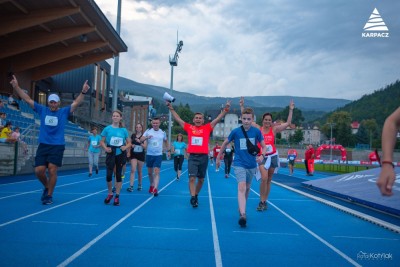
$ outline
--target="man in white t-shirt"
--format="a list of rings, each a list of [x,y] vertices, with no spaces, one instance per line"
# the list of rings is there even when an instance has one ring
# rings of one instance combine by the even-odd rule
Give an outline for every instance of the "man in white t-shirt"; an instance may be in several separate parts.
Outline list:
[[[153,118],[151,124],[152,124],[152,128],[145,131],[141,139],[142,141],[146,140],[147,144],[146,159],[146,166],[148,169],[148,173],[150,182],[150,186],[149,193],[155,194],[153,196],[158,196],[158,188],[160,176],[160,171],[162,159],[162,155],[164,151],[168,151],[168,157],[170,157],[170,151],[168,142],[167,137],[165,132],[159,128],[160,124],[160,118]]]

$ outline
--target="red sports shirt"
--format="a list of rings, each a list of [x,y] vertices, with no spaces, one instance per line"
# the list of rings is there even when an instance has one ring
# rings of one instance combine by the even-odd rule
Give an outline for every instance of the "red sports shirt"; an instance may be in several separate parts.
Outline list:
[[[199,127],[186,123],[184,123],[184,130],[187,132],[188,136],[188,144],[187,153],[202,154],[208,154],[208,152],[209,136],[213,129],[210,123],[208,123]]]

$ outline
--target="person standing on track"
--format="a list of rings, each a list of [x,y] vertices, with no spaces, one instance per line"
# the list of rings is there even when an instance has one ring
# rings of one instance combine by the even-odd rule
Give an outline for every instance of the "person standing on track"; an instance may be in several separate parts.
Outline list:
[[[274,124],[272,118],[272,113],[264,113],[262,117],[262,126],[257,125],[253,120],[252,125],[261,130],[267,150],[266,152],[266,156],[262,162],[258,166],[261,174],[260,193],[260,200],[259,204],[257,208],[258,211],[265,211],[268,207],[267,202],[271,187],[272,176],[273,176],[275,169],[279,167],[279,157],[276,149],[275,142],[275,135],[281,132],[287,128],[291,123],[293,112],[294,106],[294,102],[291,100],[289,104],[289,112],[288,117],[286,122],[279,125]],[[244,108],[244,98],[242,97],[240,101],[240,106],[242,111]]]
[[[146,147],[145,142],[140,140],[143,135],[143,127],[141,123],[137,123],[135,127],[136,132],[131,135],[131,149],[128,149],[127,156],[130,161],[131,165],[130,178],[130,185],[127,189],[128,192],[133,192],[133,189],[136,169],[138,174],[138,185],[137,190],[140,191],[142,190],[143,167],[145,159],[145,151]]]
[[[261,163],[266,152],[266,147],[260,130],[252,125],[254,118],[254,111],[250,108],[242,108],[242,126],[232,130],[228,137],[223,143],[219,154],[216,160],[216,165],[219,167],[221,160],[221,156],[227,145],[229,143],[233,141],[235,149],[236,147],[234,162],[234,170],[238,185],[238,203],[240,216],[238,222],[241,227],[245,227],[247,222],[246,211],[246,205],[248,198],[253,177],[256,173],[257,163]],[[247,140],[252,143],[255,148],[257,148],[256,144],[260,143],[262,150],[258,156],[250,154],[249,147]]]
[[[213,157],[216,162],[217,155],[219,154],[220,150],[221,147],[220,147],[218,142],[216,142],[214,147],[213,150]],[[219,167],[218,169],[216,165],[215,171],[217,172],[219,171]]]
[[[160,118],[154,117],[151,122],[153,128],[147,129],[143,135],[140,141],[146,141],[147,152],[146,153],[146,165],[148,169],[148,173],[150,184],[149,193],[150,193],[157,197],[159,193],[158,191],[158,187],[160,179],[160,172],[162,160],[163,151],[166,151],[168,153],[168,157],[170,157],[170,151],[166,133],[160,128]]]
[[[101,136],[97,134],[97,127],[93,126],[91,130],[92,136],[91,134],[88,138],[88,152],[89,172],[89,177],[93,176],[92,175],[93,165],[95,169],[96,174],[98,174],[99,168],[98,166],[99,162],[99,158],[101,150],[100,142],[101,138]]]
[[[177,175],[176,174],[176,179],[179,180],[181,175],[182,167],[186,153],[186,149],[187,147],[186,143],[183,142],[183,136],[180,132],[177,136],[176,141],[174,141],[171,148],[172,148],[172,152],[174,155],[174,169]]]
[[[130,149],[131,144],[128,132],[126,128],[120,127],[120,123],[122,119],[122,112],[118,110],[114,110],[112,114],[112,124],[104,128],[101,134],[102,139],[101,139],[100,143],[102,147],[106,153],[106,166],[107,170],[106,177],[108,191],[108,195],[104,201],[105,204],[109,204],[113,197],[114,197],[112,189],[112,177],[115,169],[115,181],[116,194],[114,200],[114,206],[120,206],[120,194],[122,183],[122,172],[123,166],[126,162],[126,153],[128,149]]]
[[[232,143],[228,143],[224,151],[223,150],[223,154],[225,169],[225,178],[229,178],[231,167],[233,159],[234,151],[234,147],[230,144]]]
[[[289,175],[292,176],[293,174],[295,162],[295,160],[297,156],[297,151],[294,149],[289,149],[288,152],[287,161],[288,159]]]
[[[34,111],[40,115],[40,128],[38,141],[39,145],[36,152],[35,161],[35,173],[37,177],[44,186],[43,192],[41,198],[42,204],[48,205],[53,203],[53,195],[57,180],[57,174],[58,168],[62,166],[62,162],[65,148],[65,126],[68,120],[68,118],[76,109],[83,100],[85,95],[90,88],[87,79],[83,84],[81,92],[78,97],[74,100],[70,106],[60,108],[60,97],[56,94],[50,94],[48,97],[48,107],[38,104],[33,100],[19,87],[17,78],[14,74],[10,83],[20,98],[31,106]],[[47,169],[48,177],[46,171]]]
[[[393,193],[392,189],[396,179],[396,174],[394,170],[395,167],[393,163],[393,153],[396,142],[397,135],[400,128],[400,106],[392,114],[387,117],[384,124],[382,134],[382,153],[381,170],[379,177],[377,181],[377,185],[382,195],[387,196],[391,196]]]
[[[211,122],[204,125],[204,114],[195,112],[192,125],[183,121],[173,108],[172,103],[168,102],[166,104],[175,120],[188,134],[188,144],[187,153],[189,153],[188,165],[189,183],[189,188],[191,197],[190,202],[193,208],[198,207],[198,195],[200,192],[203,185],[208,165],[209,142],[209,138],[216,124],[229,112],[231,104],[229,100],[225,103],[225,107],[219,115]],[[196,177],[197,179],[197,185],[196,182]]]

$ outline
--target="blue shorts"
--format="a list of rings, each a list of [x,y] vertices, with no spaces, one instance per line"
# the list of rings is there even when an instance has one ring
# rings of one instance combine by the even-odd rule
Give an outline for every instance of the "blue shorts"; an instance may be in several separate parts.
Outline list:
[[[150,155],[146,155],[146,167],[149,168],[161,168],[162,159],[162,155],[156,156]]]
[[[42,166],[48,166],[49,162],[59,167],[63,166],[62,165],[63,156],[65,148],[65,145],[52,145],[40,143],[37,149],[35,160],[35,167]]]

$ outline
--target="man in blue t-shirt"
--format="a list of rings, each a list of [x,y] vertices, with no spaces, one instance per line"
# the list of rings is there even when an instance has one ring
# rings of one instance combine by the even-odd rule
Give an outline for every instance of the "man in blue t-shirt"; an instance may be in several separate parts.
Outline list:
[[[43,185],[44,189],[41,198],[43,204],[48,205],[53,203],[53,193],[57,180],[57,169],[62,166],[63,153],[65,149],[65,140],[64,136],[66,123],[69,115],[72,114],[83,100],[85,95],[90,88],[87,79],[83,85],[81,93],[73,102],[69,107],[60,108],[60,99],[58,95],[54,94],[50,94],[48,98],[48,107],[39,104],[35,102],[19,87],[17,78],[14,75],[10,83],[21,99],[28,103],[35,112],[39,114],[40,118],[40,129],[38,142],[39,144],[36,154],[35,161],[35,173],[37,177]],[[46,168],[48,171],[49,177],[46,176]]]
[[[261,163],[266,153],[266,148],[263,137],[260,130],[252,126],[252,123],[254,119],[254,111],[250,108],[244,108],[242,114],[242,126],[237,128],[233,129],[222,145],[216,160],[217,167],[219,168],[222,154],[228,143],[234,141],[235,153],[235,157],[233,162],[235,175],[238,183],[238,200],[240,217],[239,220],[239,224],[241,227],[245,227],[247,222],[246,213],[246,205],[251,185],[252,179],[256,172],[257,162]],[[260,143],[262,148],[262,152],[260,156],[254,156],[249,153],[246,140],[248,138],[253,145]],[[247,137],[243,134],[245,130]]]

